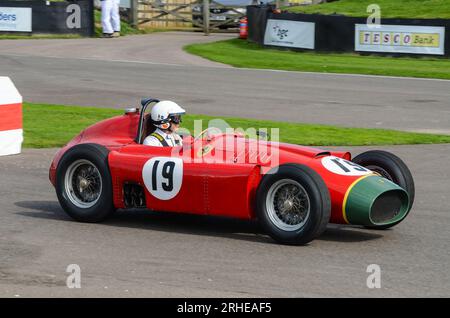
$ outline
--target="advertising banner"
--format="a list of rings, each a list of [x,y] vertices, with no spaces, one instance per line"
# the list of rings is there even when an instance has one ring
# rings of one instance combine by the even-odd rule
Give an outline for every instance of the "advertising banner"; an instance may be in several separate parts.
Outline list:
[[[0,31],[17,32],[32,32],[32,8],[12,7],[0,7]]]
[[[287,47],[307,49],[315,49],[315,23],[311,22],[306,22],[286,20],[281,20],[269,19],[267,22],[264,39],[264,44],[266,45]]]
[[[355,24],[355,51],[394,53],[426,54],[439,55],[444,55],[445,47],[444,48],[445,36],[445,27],[440,27],[405,25],[382,25],[378,28],[370,27],[366,24]]]
[[[0,33],[5,32],[29,32],[35,34],[43,33],[46,34],[77,34],[85,36],[92,36],[94,33],[94,8],[92,0],[62,1],[24,0],[18,1],[0,0]]]

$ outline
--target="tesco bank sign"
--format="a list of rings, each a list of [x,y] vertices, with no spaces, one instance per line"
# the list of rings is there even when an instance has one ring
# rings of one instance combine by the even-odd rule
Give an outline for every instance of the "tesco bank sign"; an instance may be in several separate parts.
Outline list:
[[[7,7],[0,7],[0,31],[17,32],[32,32],[32,8]]]

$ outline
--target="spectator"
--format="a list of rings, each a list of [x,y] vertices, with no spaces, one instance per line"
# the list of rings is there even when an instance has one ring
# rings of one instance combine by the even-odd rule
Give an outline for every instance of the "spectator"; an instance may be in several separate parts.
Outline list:
[[[101,18],[102,21],[103,37],[107,38],[118,37],[120,36],[120,19],[119,10],[120,0],[101,0],[102,17]]]

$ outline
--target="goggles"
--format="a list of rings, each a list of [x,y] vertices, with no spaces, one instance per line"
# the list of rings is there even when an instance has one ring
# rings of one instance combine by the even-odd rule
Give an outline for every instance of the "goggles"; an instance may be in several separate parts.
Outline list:
[[[170,115],[169,118],[172,123],[177,124],[178,124],[182,122],[181,114],[177,114],[173,115]]]

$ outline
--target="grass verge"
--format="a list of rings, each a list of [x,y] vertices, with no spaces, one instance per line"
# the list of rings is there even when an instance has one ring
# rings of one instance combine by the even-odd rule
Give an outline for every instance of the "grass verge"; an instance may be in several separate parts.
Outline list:
[[[42,34],[24,35],[4,34],[0,34],[0,40],[10,40],[31,39],[37,39],[35,40],[42,39],[73,39],[82,38],[80,35],[76,34]]]
[[[188,52],[215,61],[238,67],[295,71],[303,71],[333,73],[362,74],[429,78],[450,79],[450,59],[434,58],[413,58],[403,57],[399,58],[370,56],[362,56],[355,54],[350,54],[298,52],[264,48],[257,44],[237,39],[201,44],[192,44],[183,48]]]
[[[369,5],[374,3],[380,6],[382,18],[425,18],[433,19],[437,18],[450,19],[450,1],[446,0],[379,0],[375,1],[371,0],[341,0],[337,1],[314,5],[306,6],[299,6],[287,8],[288,12],[303,13],[338,14],[355,17],[368,17],[367,8]]]
[[[323,125],[296,123],[289,123],[261,120],[255,120],[238,118],[222,117],[233,128],[276,128],[280,128],[280,141],[303,145],[328,146],[414,144],[450,143],[450,135],[440,135],[404,132],[392,130],[376,129],[351,128]],[[59,147],[65,144],[82,130],[88,126],[106,118],[122,114],[122,110],[102,108],[24,103],[23,107],[24,123],[24,148],[38,148]],[[206,121],[202,126],[206,126],[208,121],[216,117],[190,114],[183,117],[183,126],[193,132],[193,120],[200,119]]]

